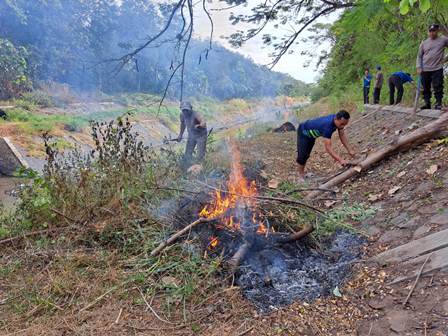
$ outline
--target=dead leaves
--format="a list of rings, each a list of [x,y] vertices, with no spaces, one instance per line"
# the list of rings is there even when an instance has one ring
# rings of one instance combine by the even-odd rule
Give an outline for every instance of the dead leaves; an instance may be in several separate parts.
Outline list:
[[[426,171],[427,174],[431,176],[435,174],[435,173],[438,169],[438,165],[434,164],[436,165],[431,165]]]
[[[401,186],[395,186],[391,188],[388,192],[389,195],[393,195],[394,194],[399,190],[401,189]]]
[[[372,202],[374,202],[380,199],[383,195],[382,193],[378,194],[372,194],[368,196],[368,200]]]
[[[280,182],[281,181],[275,178],[274,178],[272,179],[268,182],[268,187],[272,189],[277,189],[279,185]]]

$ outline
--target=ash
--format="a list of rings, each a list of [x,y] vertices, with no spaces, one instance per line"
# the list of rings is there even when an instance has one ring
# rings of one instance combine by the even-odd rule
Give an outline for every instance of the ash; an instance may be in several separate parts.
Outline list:
[[[320,297],[331,294],[335,286],[341,286],[351,273],[351,265],[360,258],[365,240],[353,233],[340,231],[334,234],[324,247],[325,253],[321,253],[305,246],[299,242],[278,247],[254,251],[246,256],[237,275],[237,283],[241,288],[244,296],[254,304],[259,313],[268,313],[281,307],[300,300],[310,302]]]

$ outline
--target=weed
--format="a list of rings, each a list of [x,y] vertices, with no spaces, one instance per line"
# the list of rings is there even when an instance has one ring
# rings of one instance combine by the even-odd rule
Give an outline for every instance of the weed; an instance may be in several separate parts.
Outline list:
[[[374,215],[376,212],[375,208],[368,207],[363,204],[358,204],[348,205],[344,204],[342,207],[333,209],[324,216],[323,215],[322,219],[317,221],[316,230],[314,231],[314,235],[317,239],[321,239],[329,236],[338,230],[342,229],[352,231],[354,230],[353,226],[348,222],[352,221],[359,222],[364,220]]]

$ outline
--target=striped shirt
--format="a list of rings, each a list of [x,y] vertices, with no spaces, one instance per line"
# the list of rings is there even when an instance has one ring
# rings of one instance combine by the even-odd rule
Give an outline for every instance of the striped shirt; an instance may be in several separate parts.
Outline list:
[[[335,114],[333,114],[322,117],[305,121],[304,123],[300,125],[300,129],[303,134],[311,138],[315,138],[322,137],[330,139],[335,130],[337,129],[334,123]]]

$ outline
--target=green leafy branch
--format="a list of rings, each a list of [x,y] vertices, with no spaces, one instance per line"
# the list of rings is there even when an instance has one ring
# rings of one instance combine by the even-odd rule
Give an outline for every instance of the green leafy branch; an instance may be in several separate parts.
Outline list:
[[[429,0],[401,0],[399,6],[401,15],[406,15],[410,10],[412,8],[418,3],[419,9],[424,13],[426,13],[431,7],[431,1]],[[384,0],[384,2],[388,3],[392,0]]]

